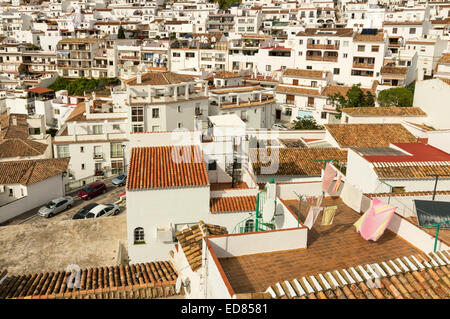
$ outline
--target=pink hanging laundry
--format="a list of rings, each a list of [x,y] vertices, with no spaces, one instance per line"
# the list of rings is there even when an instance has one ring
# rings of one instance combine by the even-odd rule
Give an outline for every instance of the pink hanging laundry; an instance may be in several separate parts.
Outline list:
[[[331,192],[331,194],[336,194],[338,191],[341,184],[341,181],[342,177],[343,176],[339,175],[337,180]]]
[[[329,163],[328,165],[327,163],[325,170],[322,181],[322,190],[327,193],[337,173],[333,166]]]
[[[374,198],[372,202],[372,207],[365,213],[361,217],[355,224],[357,230],[361,235],[364,239],[369,240],[377,241],[381,236],[383,234],[396,210],[396,207],[384,203],[376,198]]]

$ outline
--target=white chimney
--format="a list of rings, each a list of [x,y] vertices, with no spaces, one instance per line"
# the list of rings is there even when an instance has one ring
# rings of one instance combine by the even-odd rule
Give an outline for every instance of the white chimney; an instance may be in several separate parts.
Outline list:
[[[12,124],[16,126],[17,124],[17,120],[16,116],[12,116]]]
[[[141,84],[142,82],[141,72],[137,72],[137,81],[136,79],[137,84]]]

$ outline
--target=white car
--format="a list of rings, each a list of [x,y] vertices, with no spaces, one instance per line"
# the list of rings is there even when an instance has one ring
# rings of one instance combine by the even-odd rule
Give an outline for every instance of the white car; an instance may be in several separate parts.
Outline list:
[[[65,196],[65,197],[58,198],[51,201],[50,201],[44,205],[46,206],[41,207],[38,212],[38,215],[49,218],[53,217],[54,215],[72,207],[73,203],[73,198],[69,196]]]
[[[272,127],[272,129],[277,130],[290,130],[284,125],[279,123],[275,123]]]
[[[120,207],[116,204],[99,204],[93,208],[86,214],[85,218],[96,218],[104,216],[112,216],[117,215],[120,211]]]

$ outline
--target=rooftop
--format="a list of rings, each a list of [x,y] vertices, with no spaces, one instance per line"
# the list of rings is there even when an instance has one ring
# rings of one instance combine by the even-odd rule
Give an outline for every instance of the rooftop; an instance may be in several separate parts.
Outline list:
[[[407,67],[398,67],[388,66],[384,66],[382,67],[381,68],[381,74],[399,74],[403,75],[407,73]]]
[[[299,77],[312,78],[321,79],[325,78],[328,72],[326,71],[322,71],[303,69],[296,69],[288,68],[284,71],[283,76],[295,77]]]
[[[417,142],[417,138],[413,135],[401,124],[325,124],[326,128],[339,145],[341,147],[348,147],[352,146],[361,147],[377,147],[388,146],[392,143],[412,143]]]
[[[184,74],[179,74],[171,72],[148,72],[141,75],[141,83],[137,83],[137,77],[131,79],[126,82],[129,85],[164,85],[177,84],[185,82],[194,82],[194,77]]]
[[[256,175],[283,175],[320,176],[324,163],[317,160],[335,159],[341,162],[347,162],[347,151],[336,148],[278,148],[276,149],[272,148],[263,150],[252,148],[249,151],[249,160]],[[269,168],[275,166],[276,171],[272,173],[267,172],[261,173],[261,168],[265,167]]]
[[[363,239],[360,234],[356,233],[353,223],[361,216],[344,204],[341,199],[326,197],[322,201],[323,206],[337,205],[338,209],[332,226],[320,226],[320,219],[308,233],[308,245],[306,249],[299,249],[226,258],[220,258],[219,261],[235,293],[263,292],[270,286],[283,281],[354,266],[362,264],[375,263],[421,252],[389,230],[388,229],[378,241],[374,242]],[[284,201],[294,213],[298,215],[298,200]],[[307,210],[306,206],[302,205],[300,214],[301,220],[305,221]]]
[[[345,113],[355,117],[362,116],[362,117],[367,116],[426,116],[426,114],[421,108],[417,107],[356,107],[352,108],[342,108],[341,111]]]
[[[131,190],[176,187],[203,186],[209,185],[205,164],[202,151],[198,145],[180,145],[177,146],[139,147],[132,148],[129,164],[127,183],[127,190]]]
[[[231,197],[219,197],[210,199],[210,213],[229,213],[236,212],[255,211],[256,207],[256,196],[235,196]]]
[[[44,180],[62,173],[67,170],[67,168],[70,158],[57,158],[55,159],[27,160],[23,161],[14,161],[0,162],[0,184],[4,185],[7,184],[13,184],[30,185]]]

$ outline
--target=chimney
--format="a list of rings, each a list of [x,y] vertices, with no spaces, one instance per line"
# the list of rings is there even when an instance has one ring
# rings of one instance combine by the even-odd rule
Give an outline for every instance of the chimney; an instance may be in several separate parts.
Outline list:
[[[17,124],[17,120],[16,116],[12,116],[12,123],[15,127]]]
[[[141,72],[139,72],[141,71],[137,72],[137,77],[136,82],[137,84],[141,84],[142,82]]]

